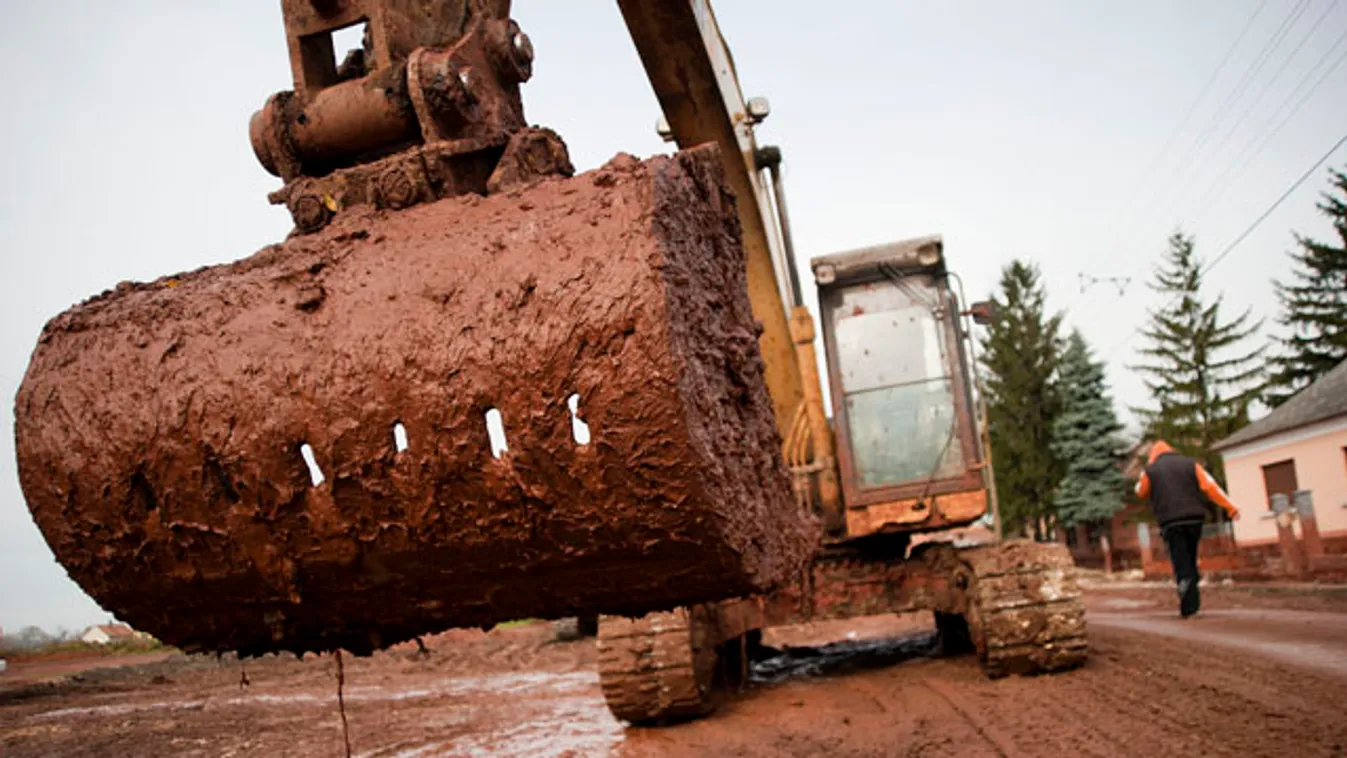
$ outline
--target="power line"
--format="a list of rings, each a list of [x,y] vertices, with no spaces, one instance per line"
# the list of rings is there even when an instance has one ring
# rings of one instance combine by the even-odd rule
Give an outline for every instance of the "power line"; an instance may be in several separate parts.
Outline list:
[[[1230,91],[1226,98],[1195,137],[1188,151],[1176,166],[1176,172],[1181,175],[1188,166],[1189,161],[1207,145],[1218,124],[1239,99],[1247,85],[1259,72],[1289,30],[1294,20],[1298,20],[1308,6],[1309,0],[1300,0],[1297,4],[1292,8]]]
[[[1228,48],[1221,60],[1189,107],[1187,111],[1161,149],[1142,174],[1125,205],[1129,210],[1136,197],[1171,149],[1229,62],[1234,52],[1247,35],[1253,24],[1267,4],[1268,0],[1262,0],[1247,20],[1237,37]]]
[[[1343,145],[1347,143],[1347,134],[1343,134],[1328,151],[1311,166],[1238,236],[1230,243],[1209,263],[1200,270],[1199,275],[1204,275],[1208,273],[1234,250],[1251,234],[1292,194]],[[1106,360],[1111,359],[1115,352],[1142,330],[1143,326],[1137,326],[1122,340],[1111,347],[1106,356]],[[1167,308],[1183,296],[1170,299],[1162,308]]]
[[[1266,210],[1242,233],[1208,264],[1199,272],[1204,275],[1210,271],[1241,243],[1297,189],[1319,168],[1328,160],[1337,149],[1347,142],[1347,134],[1344,134],[1319,160],[1308,169]]]
[[[1223,138],[1209,152],[1209,162],[1220,159],[1225,147],[1236,134],[1292,62],[1296,59],[1320,26],[1336,7],[1336,2],[1329,2],[1325,7],[1324,11],[1310,26],[1307,32],[1295,47],[1284,59],[1272,76],[1265,81],[1255,96],[1249,102],[1244,110],[1226,132]],[[1179,193],[1179,197],[1184,197],[1200,175],[1206,171],[1194,170],[1186,179],[1184,186]],[[1287,31],[1294,28],[1294,23]],[[1304,6],[1303,11],[1309,6]]]
[[[1258,131],[1261,136],[1252,139],[1203,196],[1197,207],[1201,211],[1194,216],[1194,223],[1201,219],[1230,187],[1235,184],[1252,162],[1284,127],[1290,123],[1311,98],[1347,58],[1346,48],[1292,107],[1287,108],[1339,47],[1347,43],[1347,30],[1344,30],[1333,45],[1305,75],[1293,90],[1273,112]],[[1278,121],[1271,132],[1266,129]]]
[[[1244,94],[1263,69],[1308,7],[1310,0],[1300,0],[1289,12],[1230,91],[1224,101],[1195,138],[1188,151],[1176,166],[1174,171],[1175,179],[1174,190],[1164,195],[1165,201],[1160,208],[1172,208],[1180,201],[1195,178],[1203,173],[1211,157],[1219,154],[1219,147],[1213,148],[1216,143],[1215,137],[1222,122],[1227,121],[1236,105],[1243,99]]]
[[[1209,138],[1230,109],[1239,99],[1245,86],[1262,67],[1296,20],[1302,15],[1308,6],[1309,0],[1300,0],[1286,15],[1246,68],[1228,94],[1195,135],[1188,149],[1174,166],[1172,174],[1175,189],[1184,179],[1189,162],[1210,142]],[[1171,207],[1179,197],[1172,190],[1168,192],[1152,192],[1140,215],[1144,217],[1154,209]],[[1135,223],[1132,232],[1125,241],[1115,245],[1112,257],[1116,257],[1134,242],[1137,232]],[[1263,9],[1264,4],[1260,4],[1246,24],[1246,29]],[[1242,31],[1239,40],[1245,35]]]
[[[1166,157],[1201,104],[1210,92],[1231,59],[1235,51],[1243,41],[1268,3],[1268,0],[1262,0],[1250,15],[1233,42],[1229,46],[1216,67],[1206,81],[1180,121],[1160,150],[1140,176],[1117,218],[1111,238],[1118,239],[1122,236],[1117,233],[1122,225],[1122,220],[1132,209],[1137,197]],[[1079,295],[1064,309],[1069,312],[1079,298]],[[1121,248],[1121,244],[1115,245],[1114,258]]]

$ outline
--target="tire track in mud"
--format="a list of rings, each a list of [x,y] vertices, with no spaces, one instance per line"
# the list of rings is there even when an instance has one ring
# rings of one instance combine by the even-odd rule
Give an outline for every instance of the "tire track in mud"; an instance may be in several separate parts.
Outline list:
[[[1106,674],[1086,680],[1089,691],[1080,702],[1109,700],[1129,706],[1121,711],[1150,727],[1137,733],[1145,736],[1167,735],[1187,753],[1238,755],[1282,754],[1289,745],[1306,754],[1340,755],[1347,740],[1347,727],[1342,724],[1340,703],[1347,702],[1347,684],[1281,667],[1278,662],[1253,656],[1240,656],[1194,643],[1109,628],[1095,636],[1105,642],[1093,666]],[[1158,730],[1155,725],[1171,725],[1167,731]]]
[[[1091,618],[1096,624],[1230,649],[1231,653],[1271,658],[1309,671],[1347,678],[1347,647],[1340,642],[1347,637],[1347,624],[1340,614],[1278,611],[1249,612],[1231,609],[1210,611],[1193,620],[1180,621],[1168,615],[1156,614],[1134,615],[1130,614],[1096,613]],[[1315,631],[1319,633],[1306,638],[1303,633]]]
[[[894,677],[890,670],[879,670],[848,678],[848,684],[860,691],[882,708],[885,718],[883,722],[874,726],[890,735],[882,743],[885,752],[869,753],[873,755],[894,754],[914,758],[921,756],[942,756],[954,753],[964,756],[1005,756],[992,742],[989,750],[977,750],[979,735],[976,725],[906,684],[905,677]]]
[[[1347,690],[1347,684],[1307,671],[1284,668],[1279,662],[1256,656],[1235,654],[1224,650],[1213,650],[1196,642],[1171,638],[1159,643],[1155,637],[1139,632],[1119,631],[1114,632],[1135,643],[1134,654],[1117,663],[1121,666],[1142,672],[1149,678],[1173,679],[1179,690],[1203,690],[1243,699],[1247,705],[1262,707],[1282,716],[1286,711],[1312,711],[1321,703],[1320,692]],[[1287,686],[1295,681],[1302,686]]]
[[[1347,727],[1341,719],[1340,704],[1347,701],[1347,687],[1327,679],[1279,670],[1275,661],[1234,659],[1225,651],[1124,630],[1101,628],[1090,631],[1095,654],[1082,669],[1048,676],[986,680],[973,658],[920,659],[887,668],[784,682],[746,693],[717,718],[662,731],[659,750],[623,751],[618,755],[648,757],[690,754],[688,746],[745,756],[868,755],[1053,756],[1152,756],[1161,755],[1266,756],[1270,755],[1347,756]]]
[[[920,681],[924,686],[944,700],[958,716],[968,723],[977,734],[984,739],[997,755],[1003,758],[1008,758],[1004,746],[1014,741],[1006,738],[1000,730],[990,726],[981,719],[975,718],[966,703],[961,707],[960,703],[961,697],[951,691],[945,685],[928,678],[924,678]],[[998,736],[993,736],[993,732]]]
[[[1159,704],[1154,693],[1138,695],[1131,689],[1138,678],[1134,672],[1111,673],[1107,681],[1091,675],[1083,677],[1074,683],[1076,690],[1057,699],[1057,706],[1074,717],[1076,723],[1087,726],[1116,745],[1126,745],[1129,753],[1140,755],[1229,755],[1225,750],[1191,737],[1191,730],[1198,723],[1169,712]],[[1083,704],[1097,702],[1108,703],[1114,708],[1111,718],[1106,721],[1099,720],[1098,714]],[[1113,668],[1111,658],[1090,664],[1093,670]],[[1169,727],[1158,729],[1157,724]]]
[[[1227,755],[1224,751],[1213,752],[1213,746],[1194,739],[1191,735],[1196,722],[1167,711],[1158,701],[1154,693],[1137,696],[1133,689],[1142,678],[1116,665],[1107,641],[1079,676],[1070,681],[1065,691],[1054,699],[1054,706],[1070,717],[1068,721],[1086,728],[1106,741],[1105,745],[1126,746],[1127,754],[1144,755]],[[1101,718],[1097,703],[1108,704],[1108,718]]]
[[[1119,641],[1109,633],[1101,634],[1093,634],[1094,653],[1085,670],[1089,675],[1079,677],[1071,683],[1073,690],[1056,699],[1060,707],[1076,715],[1077,722],[1109,737],[1115,744],[1128,746],[1129,751],[1139,755],[1180,754],[1212,754],[1216,746],[1193,738],[1194,731],[1200,729],[1203,719],[1192,716],[1182,709],[1167,708],[1166,703],[1183,696],[1168,682],[1156,678],[1146,656],[1134,650],[1124,653],[1117,652]],[[1100,720],[1096,711],[1085,704],[1106,703],[1112,707],[1112,718]],[[1223,750],[1213,754],[1226,755]]]
[[[1111,756],[1117,754],[1117,746],[1089,725],[1089,719],[1073,720],[1062,718],[1063,705],[1076,697],[1074,682],[1081,672],[1066,672],[1040,677],[987,680],[972,659],[945,662],[920,682],[929,690],[937,693],[955,709],[977,724],[1005,756]],[[1063,728],[1066,724],[1085,728]]]

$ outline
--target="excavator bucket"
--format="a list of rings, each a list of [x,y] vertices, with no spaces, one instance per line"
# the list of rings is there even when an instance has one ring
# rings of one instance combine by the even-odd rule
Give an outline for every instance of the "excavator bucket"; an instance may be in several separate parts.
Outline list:
[[[583,613],[633,614],[763,591],[797,570],[811,552],[815,535],[792,501],[746,289],[738,220],[715,147],[642,161],[622,156],[598,171],[492,194],[451,197],[392,212],[368,206],[345,209],[325,226],[239,261],[108,291],[54,318],[43,331],[16,399],[16,442],[22,486],[35,521],[69,574],[102,606],[136,627],[187,650],[304,651],[342,648],[360,653],[447,628]]]

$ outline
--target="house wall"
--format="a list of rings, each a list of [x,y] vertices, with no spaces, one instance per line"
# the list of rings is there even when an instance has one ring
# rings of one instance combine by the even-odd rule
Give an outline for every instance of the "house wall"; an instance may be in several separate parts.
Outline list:
[[[85,632],[81,639],[83,642],[93,644],[106,644],[111,641],[109,635],[101,629],[94,627]]]
[[[1269,499],[1265,488],[1262,467],[1286,460],[1294,460],[1298,488],[1312,491],[1316,519],[1319,530],[1326,543],[1347,543],[1347,415],[1224,450],[1223,455],[1229,495],[1242,512],[1242,518],[1234,524],[1235,538],[1241,548],[1277,543],[1276,524],[1270,517]]]
[[[1142,565],[1142,558],[1137,523],[1148,521],[1148,506],[1130,501],[1108,521],[1079,526],[1061,530],[1059,541],[1065,542],[1078,565],[1090,568],[1104,567],[1105,558],[1097,537],[1102,533],[1109,536],[1114,569],[1138,568]]]

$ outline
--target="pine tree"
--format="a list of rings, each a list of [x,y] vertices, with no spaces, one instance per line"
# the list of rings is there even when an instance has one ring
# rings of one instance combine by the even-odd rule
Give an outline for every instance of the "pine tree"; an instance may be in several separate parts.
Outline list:
[[[1260,328],[1261,322],[1250,323],[1249,311],[1227,322],[1221,315],[1222,297],[1218,296],[1208,305],[1203,302],[1201,262],[1195,255],[1193,239],[1176,231],[1169,239],[1166,260],[1157,273],[1152,288],[1168,298],[1164,307],[1150,314],[1150,325],[1142,334],[1150,343],[1139,351],[1148,359],[1145,364],[1131,367],[1145,376],[1145,385],[1158,401],[1158,408],[1133,408],[1144,423],[1148,437],[1165,439],[1177,449],[1197,459],[1219,479],[1223,479],[1220,456],[1210,451],[1213,444],[1248,423],[1248,404],[1261,392],[1261,348],[1243,349],[1242,342]]]
[[[1282,310],[1278,323],[1289,332],[1289,336],[1278,339],[1283,352],[1272,360],[1275,367],[1264,401],[1273,406],[1278,405],[1347,358],[1347,173],[1330,169],[1330,183],[1339,196],[1326,191],[1317,207],[1330,219],[1339,239],[1338,247],[1297,234],[1295,238],[1300,250],[1291,253],[1293,284],[1274,282]]]
[[[1053,428],[1053,452],[1062,463],[1065,472],[1056,489],[1054,500],[1059,521],[1066,526],[1110,519],[1122,507],[1126,486],[1120,467],[1122,446],[1116,436],[1122,429],[1106,389],[1103,363],[1093,360],[1089,346],[1077,330],[1069,336],[1059,370],[1059,392],[1062,406]]]
[[[1053,382],[1059,359],[1059,332],[1061,315],[1045,316],[1045,297],[1036,268],[1017,260],[1002,270],[998,315],[983,338],[982,361],[986,376],[985,386],[993,465],[997,465],[996,486],[1003,528],[1008,532],[1030,531],[1039,540],[1050,538],[1055,521],[1052,494],[1063,472],[1051,448],[1052,428],[1060,406]]]

